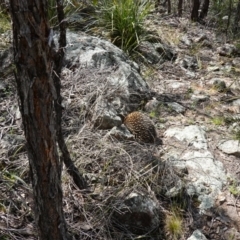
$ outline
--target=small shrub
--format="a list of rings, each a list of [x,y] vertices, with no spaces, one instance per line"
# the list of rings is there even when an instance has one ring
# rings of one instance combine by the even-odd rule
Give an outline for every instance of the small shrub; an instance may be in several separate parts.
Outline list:
[[[151,9],[152,5],[149,0],[102,0],[97,2],[97,11],[99,24],[104,27],[110,35],[111,40],[114,44],[122,49],[126,52],[129,53],[135,49],[139,44],[145,34],[144,33],[143,24],[146,17]]]

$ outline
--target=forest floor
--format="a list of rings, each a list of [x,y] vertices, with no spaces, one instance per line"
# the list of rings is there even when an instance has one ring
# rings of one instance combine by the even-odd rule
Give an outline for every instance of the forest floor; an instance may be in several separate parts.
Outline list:
[[[153,31],[176,51],[178,55],[176,62],[165,62],[160,66],[148,64],[140,64],[142,74],[150,86],[157,94],[173,100],[188,109],[184,114],[177,114],[168,109],[163,108],[154,117],[158,132],[163,141],[163,145],[157,149],[153,146],[144,146],[134,142],[118,142],[110,140],[106,140],[105,136],[108,131],[93,131],[88,120],[82,112],[79,102],[82,87],[80,83],[74,82],[75,96],[70,99],[70,90],[73,86],[72,82],[66,80],[62,82],[63,87],[62,94],[67,101],[71,101],[70,108],[64,110],[63,127],[69,149],[77,167],[83,171],[93,191],[89,193],[78,190],[64,168],[62,178],[64,210],[66,219],[70,232],[75,239],[175,239],[184,240],[191,236],[193,230],[200,229],[207,239],[216,240],[240,239],[240,167],[239,156],[228,155],[218,150],[216,146],[221,139],[239,139],[239,130],[240,103],[235,101],[240,101],[240,55],[236,56],[221,54],[219,49],[230,42],[225,35],[216,33],[215,28],[190,22],[187,18],[163,17],[157,13],[153,13],[145,24],[149,30]],[[223,199],[219,199],[219,207],[209,215],[199,215],[196,202],[192,202],[188,208],[181,203],[174,203],[160,193],[156,195],[167,215],[173,213],[176,207],[181,214],[181,234],[173,236],[171,230],[164,225],[157,233],[140,236],[122,233],[111,223],[111,215],[114,207],[112,199],[125,188],[129,191],[146,188],[150,182],[154,183],[152,187],[157,192],[161,185],[161,176],[153,170],[148,161],[155,156],[156,151],[167,152],[169,145],[173,144],[164,135],[165,130],[171,126],[185,126],[193,123],[198,124],[208,129],[208,137],[211,141],[210,148],[216,158],[223,163],[225,171],[230,175],[228,183],[223,190],[224,195]],[[29,174],[28,160],[18,104],[17,92],[13,75],[8,75],[0,84],[0,236],[0,240],[7,239],[38,239],[34,222],[32,193]],[[189,61],[189,68],[182,67],[184,62]],[[219,86],[215,80],[226,83]],[[202,100],[192,95],[203,96]]]

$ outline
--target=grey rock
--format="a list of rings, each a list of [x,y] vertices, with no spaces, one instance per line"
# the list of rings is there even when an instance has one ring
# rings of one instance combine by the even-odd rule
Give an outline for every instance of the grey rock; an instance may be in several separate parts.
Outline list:
[[[226,178],[222,163],[214,159],[213,155],[208,151],[198,152],[200,151],[187,151],[182,157],[181,159],[186,161],[186,163],[185,163],[189,173],[189,177],[190,176],[192,172],[192,177],[197,179],[196,180],[195,184],[203,182],[206,186],[211,186],[214,188],[222,189],[223,185],[223,182],[227,181],[226,180]]]
[[[180,40],[182,43],[188,46],[191,46],[193,42],[192,39],[189,39],[188,36],[184,35]]]
[[[192,180],[188,183],[186,188],[189,195],[197,195],[198,199],[201,203],[199,207],[199,212],[204,213],[210,209],[214,206],[216,196],[221,192],[225,184],[227,179],[222,163],[214,159],[213,155],[208,151],[201,152],[195,151],[188,151],[182,156],[181,160],[185,160],[185,165],[188,170],[188,177]]]
[[[158,63],[162,63],[167,60],[170,61],[175,60],[177,55],[176,53],[171,47],[161,43],[157,42],[154,43],[146,41],[143,41],[138,48],[138,50],[144,58],[144,60],[146,59],[148,63],[154,64]]]
[[[226,56],[230,57],[235,55],[238,54],[238,51],[236,47],[232,44],[224,44],[226,45],[217,48],[217,50],[218,54],[222,56]]]
[[[200,230],[195,230],[193,233],[187,240],[207,240],[207,239],[202,233]]]
[[[184,107],[178,103],[174,102],[169,102],[167,103],[168,107],[169,107],[175,111],[175,112],[180,113],[184,113],[186,109],[184,108],[186,107]]]
[[[194,94],[191,96],[191,100],[192,100],[199,103],[200,102],[204,102],[208,100],[209,100],[210,97],[208,95],[198,94],[200,95]]]
[[[172,197],[170,198],[176,197],[180,194],[178,193],[181,193],[185,185],[184,185],[182,181],[178,180],[180,181],[175,182],[175,186],[171,188],[167,191],[165,195],[168,197]]]
[[[238,67],[239,69],[240,65],[240,57],[237,57],[232,60],[233,66]]]
[[[236,99],[238,100],[235,100],[232,102],[233,106],[240,106],[240,99]]]
[[[148,112],[154,111],[158,110],[159,107],[164,104],[163,102],[158,100],[154,98],[155,99],[150,100],[145,106],[145,110]],[[184,113],[186,109],[183,106],[176,102],[166,102],[167,106],[173,110],[178,113]]]
[[[207,149],[207,143],[205,137],[205,132],[200,128],[196,126],[192,126],[195,134],[188,134],[189,127],[185,127],[182,131],[180,128],[174,128],[168,129],[165,133],[166,136],[174,136],[180,141],[192,142],[193,145],[195,145],[196,150],[191,151],[190,149],[183,153],[179,150],[175,149],[169,152],[162,158],[167,160],[173,167],[181,170],[183,169],[187,169],[184,174],[185,180],[185,184],[175,184],[167,193],[168,196],[176,196],[179,192],[179,194],[185,189],[189,196],[197,196],[200,203],[199,208],[199,213],[206,213],[210,209],[215,206],[215,201],[216,197],[220,194],[224,186],[226,185],[227,177],[221,162],[216,160],[211,153]],[[195,141],[194,136],[197,136]],[[197,140],[200,139],[200,142]]]
[[[195,70],[199,67],[198,66],[197,60],[195,56],[191,57],[193,56],[185,56],[181,61],[180,59],[180,63],[183,68],[190,70]]]
[[[205,40],[209,40],[207,35],[206,34],[202,34],[193,40],[195,41],[193,42],[198,43],[203,42]]]
[[[201,43],[201,46],[204,47],[212,48],[212,43],[208,36],[206,35],[208,34],[201,34],[201,35],[197,37],[194,39],[194,43],[198,43],[197,44]]]
[[[162,102],[157,100],[156,98],[151,99],[153,100],[148,101],[147,105],[146,103],[144,110],[145,108],[145,111],[149,112],[154,111],[162,104]]]
[[[187,145],[191,145],[198,149],[207,149],[207,141],[205,137],[205,132],[201,127],[194,125],[190,125],[192,126],[188,126],[182,129],[178,127],[169,128],[164,134],[167,137],[174,137],[180,141],[186,141],[187,143]]]
[[[240,156],[240,142],[237,140],[224,140],[220,141],[220,142],[217,147],[222,151],[225,153],[230,155],[234,155],[238,157]]]
[[[168,88],[173,89],[173,90],[178,89],[180,88],[185,89],[190,87],[190,84],[186,82],[184,82],[173,80],[168,80],[165,82]]]
[[[117,113],[114,108],[110,107],[109,102],[101,97],[100,97],[97,102],[94,109],[93,114],[92,120],[95,128],[106,129],[110,129],[115,126],[120,126],[122,123],[121,117],[117,116]]]
[[[227,21],[229,17],[226,15],[227,16],[223,16],[222,19],[222,20]]]
[[[208,73],[209,72],[219,71],[221,69],[217,66],[208,66],[207,69]]]
[[[136,193],[132,192],[134,193],[129,194],[121,204],[117,206],[117,211],[113,215],[113,221],[119,225],[125,228],[134,233],[141,234],[151,231],[155,229],[159,226],[160,222],[159,214],[160,210],[157,201],[152,200],[149,196],[142,194]]]
[[[129,132],[129,130],[124,126],[126,125],[122,125],[117,127],[116,126],[111,129],[106,135],[105,137],[109,138],[110,137],[120,140],[124,140],[133,141],[135,138],[135,136]]]

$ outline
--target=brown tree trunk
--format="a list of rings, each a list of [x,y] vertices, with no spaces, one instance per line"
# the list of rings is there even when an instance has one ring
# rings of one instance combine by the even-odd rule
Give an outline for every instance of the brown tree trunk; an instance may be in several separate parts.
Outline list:
[[[200,2],[199,0],[192,0],[193,3],[191,15],[191,20],[194,21],[198,21],[199,12]]]
[[[79,171],[75,166],[71,159],[70,154],[67,147],[63,137],[61,124],[62,114],[62,98],[60,93],[61,91],[61,87],[60,76],[62,67],[62,63],[64,55],[64,49],[66,46],[66,24],[64,20],[64,14],[62,2],[61,0],[56,0],[57,4],[57,9],[59,25],[60,30],[59,45],[59,49],[57,53],[53,53],[53,54],[55,65],[54,69],[55,73],[53,76],[57,96],[54,102],[55,109],[56,113],[57,129],[57,138],[58,144],[62,154],[61,158],[63,161],[67,169],[67,172],[71,175],[73,179],[75,184],[77,185],[79,189],[83,189],[87,188],[87,183],[83,177],[79,172]]]
[[[168,6],[168,14],[172,13],[171,12],[171,0],[167,0]]]
[[[200,17],[199,15],[200,19],[203,19],[207,16],[209,7],[209,0],[204,0],[201,10]]]
[[[229,6],[228,11],[228,18],[226,30],[226,35],[228,35],[228,32],[231,20],[232,16],[233,1],[234,0],[229,0],[229,4],[228,2]]]
[[[10,0],[10,8],[13,25],[13,38],[14,56],[16,67],[16,72],[15,76],[17,84],[18,93],[20,100],[20,109],[22,114],[24,130],[27,143],[30,167],[30,171],[32,178],[33,193],[35,202],[35,219],[39,232],[39,238],[43,240],[55,240],[67,239],[67,234],[66,225],[63,214],[62,201],[61,178],[61,163],[58,155],[56,143],[57,138],[56,133],[56,118],[54,112],[54,100],[56,100],[56,96],[52,73],[53,62],[50,42],[51,36],[46,14],[47,0]]]
[[[182,15],[183,1],[184,0],[179,0],[178,3],[178,16],[181,17]]]

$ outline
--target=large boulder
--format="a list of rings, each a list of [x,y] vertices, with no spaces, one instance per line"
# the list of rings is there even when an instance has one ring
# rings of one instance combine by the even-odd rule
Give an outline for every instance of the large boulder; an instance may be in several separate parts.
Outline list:
[[[111,43],[105,40],[87,35],[68,32],[67,35],[67,44],[64,65],[66,68],[72,72],[72,79],[77,79],[73,74],[78,75],[80,71],[88,71],[85,77],[92,76],[90,80],[92,85],[92,88],[86,87],[89,82],[86,84],[84,78],[79,77],[78,80],[82,82],[82,88],[87,88],[80,102],[91,112],[90,116],[94,126],[100,129],[108,129],[121,124],[121,118],[117,116],[119,113],[124,114],[138,109],[141,104],[150,98],[150,90],[147,84],[140,74],[138,65],[132,61],[130,61],[125,53]]]

